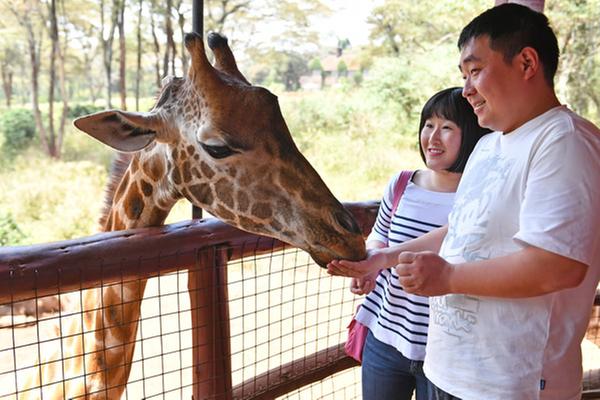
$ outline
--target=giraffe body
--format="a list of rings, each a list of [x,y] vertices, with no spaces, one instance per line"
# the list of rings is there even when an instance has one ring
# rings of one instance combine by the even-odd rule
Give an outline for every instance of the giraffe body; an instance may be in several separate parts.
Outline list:
[[[334,197],[316,172],[296,148],[279,109],[276,97],[265,89],[250,85],[239,71],[225,38],[216,34],[209,35],[209,44],[215,56],[215,68],[207,60],[202,39],[196,34],[187,34],[184,42],[193,59],[187,78],[166,78],[155,107],[147,114],[110,110],[80,118],[74,122],[78,128],[117,150],[132,153],[123,157],[110,185],[108,201],[101,222],[104,230],[109,231],[161,225],[177,200],[184,198],[226,222],[247,231],[277,238],[307,251],[321,267],[334,258],[361,260],[366,254],[362,235],[352,216]],[[129,376],[146,280],[85,291],[82,312],[61,323],[64,354],[48,355],[47,360],[64,360],[64,374],[56,372],[62,366],[43,362],[38,374],[32,375],[21,390],[55,382],[59,383],[44,388],[44,399],[80,398],[91,399],[119,399],[123,393]],[[22,392],[21,399],[39,398],[39,390]]]

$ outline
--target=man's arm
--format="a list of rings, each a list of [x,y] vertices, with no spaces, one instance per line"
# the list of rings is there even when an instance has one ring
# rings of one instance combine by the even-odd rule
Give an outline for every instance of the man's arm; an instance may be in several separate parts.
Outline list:
[[[456,264],[449,264],[435,253],[425,252],[418,253],[406,252],[399,255],[397,271],[400,278],[400,283],[407,292],[429,296],[442,295],[452,293],[508,298],[520,298],[537,296],[580,285],[585,276],[588,267],[580,262],[533,246],[529,246],[524,249],[506,256],[486,260]]]
[[[346,260],[335,260],[328,264],[328,274],[335,275],[353,277],[360,277],[380,271],[381,269],[393,267],[398,264],[398,257],[401,252],[406,251],[416,252],[427,251],[438,252],[441,246],[443,240],[447,233],[447,225],[431,231],[415,239],[393,246],[377,249],[369,249],[365,260],[354,262]]]

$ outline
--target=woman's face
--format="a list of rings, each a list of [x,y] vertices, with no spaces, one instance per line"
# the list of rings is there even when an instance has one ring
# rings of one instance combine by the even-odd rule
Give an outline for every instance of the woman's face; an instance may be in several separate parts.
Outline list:
[[[432,170],[437,171],[448,170],[456,161],[460,152],[461,140],[461,129],[453,121],[443,118],[434,115],[427,119],[420,134],[420,144],[425,157],[427,167]]]

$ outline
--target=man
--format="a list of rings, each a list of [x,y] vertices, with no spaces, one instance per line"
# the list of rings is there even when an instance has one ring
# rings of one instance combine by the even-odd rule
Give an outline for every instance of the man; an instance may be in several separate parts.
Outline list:
[[[480,125],[497,131],[480,140],[465,169],[447,227],[396,247],[374,252],[362,263],[340,261],[329,264],[330,273],[359,277],[378,268],[393,266],[396,255],[398,280],[406,291],[431,296],[429,333],[424,370],[432,384],[431,399],[519,400],[524,399],[565,400],[580,398],[582,374],[580,344],[585,332],[600,271],[600,130],[560,104],[554,92],[553,80],[558,61],[557,40],[544,15],[518,4],[503,4],[484,12],[465,27],[459,38],[460,68],[465,80],[463,94],[473,107]]]

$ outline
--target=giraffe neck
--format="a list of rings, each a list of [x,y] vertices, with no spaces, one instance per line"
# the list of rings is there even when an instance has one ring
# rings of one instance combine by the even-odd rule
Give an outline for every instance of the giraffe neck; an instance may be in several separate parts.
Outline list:
[[[88,322],[91,329],[95,330],[95,341],[94,350],[88,362],[88,371],[99,371],[93,374],[88,385],[88,391],[108,390],[109,398],[120,398],[127,383],[131,367],[141,309],[141,305],[147,280],[140,279],[135,281],[107,285],[91,294],[88,300],[96,304],[88,304],[89,309],[96,309],[95,313]],[[132,159],[120,182],[116,187],[111,206],[107,211],[104,230],[110,231],[162,225],[178,197],[163,188],[168,171],[164,158],[149,152],[149,154],[138,153]]]
[[[155,147],[156,151],[145,152],[134,155],[127,169],[124,173],[112,197],[110,206],[106,212],[104,227],[104,231],[112,231],[162,225],[171,209],[180,196],[167,189],[167,177],[169,166],[160,154],[160,150]]]

